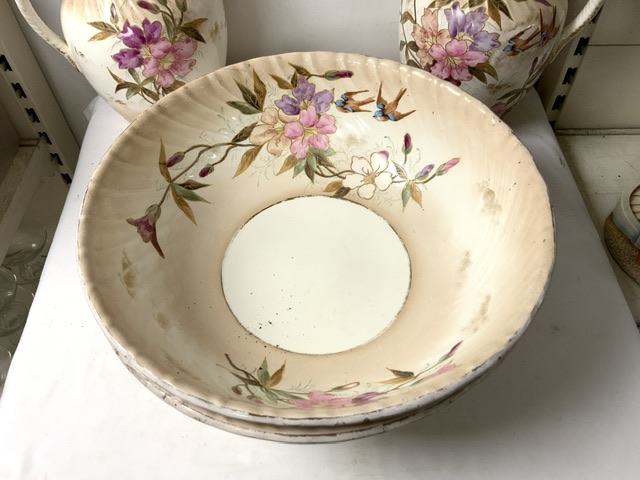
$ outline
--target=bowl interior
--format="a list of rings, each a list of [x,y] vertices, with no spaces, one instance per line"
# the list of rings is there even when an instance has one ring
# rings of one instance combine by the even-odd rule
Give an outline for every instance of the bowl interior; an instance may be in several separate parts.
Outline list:
[[[506,125],[474,99],[422,72],[393,62],[348,54],[300,53],[261,58],[221,69],[176,91],[139,116],[107,152],[88,189],[79,227],[79,254],[85,288],[102,328],[128,367],[162,390],[199,410],[259,423],[329,425],[400,414],[441,401],[489,369],[522,333],[541,300],[554,260],[554,229],[546,187],[529,154]]]

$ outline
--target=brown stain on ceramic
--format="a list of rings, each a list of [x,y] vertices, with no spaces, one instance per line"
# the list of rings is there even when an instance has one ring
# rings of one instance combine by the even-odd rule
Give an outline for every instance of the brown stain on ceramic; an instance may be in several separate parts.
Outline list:
[[[464,329],[473,333],[477,332],[480,327],[487,321],[488,317],[491,300],[491,295],[486,295],[478,311],[475,315],[470,322],[469,326]]]
[[[154,318],[157,322],[159,326],[165,330],[169,328],[170,324],[170,320],[169,319],[166,315],[161,312],[154,312],[153,315]]]
[[[497,196],[494,190],[490,188],[488,181],[484,181],[480,183],[479,182],[478,186],[482,196],[482,202],[483,206],[482,211],[491,215],[498,215],[502,210],[501,206],[497,199]]]
[[[121,278],[130,297],[135,300],[136,298],[136,292],[138,280],[138,275],[137,271],[125,251],[123,251],[122,266],[122,273]]]

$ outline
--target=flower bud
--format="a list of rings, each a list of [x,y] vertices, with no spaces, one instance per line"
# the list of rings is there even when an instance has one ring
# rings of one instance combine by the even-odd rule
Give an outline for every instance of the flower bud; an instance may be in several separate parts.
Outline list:
[[[159,7],[158,6],[147,1],[141,0],[137,2],[137,3],[139,7],[149,11],[155,14],[159,13],[160,11]]]
[[[408,155],[412,150],[413,146],[411,137],[409,133],[407,133],[404,135],[402,151],[404,155]]]
[[[326,72],[323,76],[325,79],[330,80],[337,80],[343,78],[350,78],[355,74],[351,71],[347,70],[331,70]]]
[[[167,160],[166,164],[168,168],[172,167],[183,160],[185,156],[185,152],[176,152]]]
[[[214,171],[215,167],[211,164],[208,164],[200,170],[199,175],[202,178],[207,176]]]

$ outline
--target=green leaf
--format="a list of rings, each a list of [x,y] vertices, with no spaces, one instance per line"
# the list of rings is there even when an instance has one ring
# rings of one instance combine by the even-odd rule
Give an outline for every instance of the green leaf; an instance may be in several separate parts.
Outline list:
[[[102,31],[97,33],[90,38],[89,41],[101,41],[112,37],[117,35],[117,32],[106,32]]]
[[[294,68],[296,73],[298,76],[302,76],[306,78],[309,78],[312,74],[308,70],[301,66],[290,63],[289,64],[290,66]]]
[[[132,78],[137,82],[139,83],[140,81],[140,77],[136,69],[134,68],[128,68],[127,71]],[[147,80],[153,80],[153,77],[149,77],[151,78],[144,79]]]
[[[236,171],[234,178],[243,173],[248,169],[258,156],[261,150],[263,145],[258,145],[246,151],[243,155]]]
[[[343,188],[343,185],[341,180],[337,180],[328,184],[323,191],[329,193],[334,193],[338,191],[342,188]]]
[[[259,113],[263,113],[259,109],[249,104],[244,102],[234,101],[228,101],[226,104],[238,110],[242,113],[248,115],[256,114]]]
[[[270,377],[267,360],[265,357],[262,364],[258,369],[256,376],[262,386],[266,386],[269,381]]]
[[[403,24],[408,22],[415,23],[416,23],[416,21],[410,11],[406,10],[401,16],[400,23]]]
[[[169,170],[167,166],[167,159],[165,147],[161,139],[161,143],[158,163],[160,172],[163,177],[168,183],[172,183],[171,176]]]
[[[418,63],[415,60],[411,59],[407,61],[407,65],[420,69],[424,68]]]
[[[295,155],[296,154],[289,154],[291,155],[287,156],[280,170],[277,174],[278,175],[279,175],[288,171],[296,166],[298,162],[299,161]]]
[[[231,141],[231,143],[239,143],[249,138],[254,129],[257,125],[258,122],[255,122],[251,124],[246,126],[239,132],[235,135]]]
[[[408,42],[407,45],[408,49],[414,52],[418,52],[420,49],[420,48],[416,42],[412,40],[413,41]]]
[[[208,20],[207,18],[199,18],[194,20],[193,20],[186,23],[182,25],[183,29],[184,27],[191,28],[199,28],[202,24]]]
[[[107,33],[118,34],[119,32],[114,26],[105,22],[100,21],[97,21],[93,22],[88,22],[89,25],[103,32]]]
[[[476,78],[484,83],[487,83],[487,79],[486,76],[489,75],[498,81],[498,73],[492,65],[488,62],[484,62],[476,65],[475,67],[470,67],[469,72]]]
[[[174,201],[181,211],[195,224],[196,224],[195,216],[193,211],[189,205],[186,200],[177,193],[175,184],[171,184],[171,191]]]
[[[210,186],[209,184],[204,184],[199,182],[195,180],[190,179],[180,184],[177,184],[188,190],[198,190],[198,189]]]
[[[306,158],[301,158],[303,159],[298,159],[298,161],[294,168],[294,172],[293,175],[294,179],[296,177],[305,170],[307,162]]]
[[[278,385],[282,380],[284,375],[286,365],[286,361],[269,379],[265,386],[270,389]]]
[[[412,185],[411,190],[411,198],[422,207],[422,194],[423,196],[421,189],[416,184],[412,182],[411,185]]]
[[[174,22],[172,18],[168,13],[164,12],[162,12],[162,16],[163,20],[167,33],[167,37],[172,40],[174,39],[175,35],[175,26]]]
[[[397,377],[406,379],[409,378],[414,378],[415,376],[414,372],[408,371],[404,371],[387,368],[393,375]]]
[[[395,162],[393,162],[393,164],[397,172],[399,177],[404,180],[407,180],[409,177],[405,169],[399,164]]]
[[[260,78],[254,68],[253,73],[254,88],[256,99],[256,105],[259,110],[263,110],[264,104],[266,97],[267,91],[266,87],[264,83]]]
[[[175,190],[176,194],[188,201],[198,201],[207,203],[211,203],[202,197],[198,194],[192,189],[186,188],[179,184],[174,184],[172,186]]]
[[[235,80],[235,82],[241,92],[242,96],[246,103],[252,106],[257,110],[260,111],[262,110],[258,103],[257,95],[250,89],[246,86]]]
[[[202,35],[201,35],[197,29],[183,26],[184,27],[179,27],[178,30],[187,36],[197,41],[202,43],[206,43],[206,41]]]
[[[120,77],[116,75],[109,69],[108,70],[111,76],[118,84],[122,84],[126,83],[125,80]]]
[[[265,394],[268,400],[275,404],[277,404],[280,400],[278,396],[273,392],[269,390],[265,390]]]
[[[351,190],[350,188],[346,187],[342,187],[336,191],[333,196],[334,197],[338,198],[342,198],[346,196]]]
[[[293,89],[294,87],[290,82],[282,77],[275,75],[271,74],[273,75],[270,75],[276,82],[279,88],[287,90]]]
[[[401,193],[401,197],[403,205],[403,210],[407,205],[408,203],[411,198],[412,182],[410,182],[412,181],[406,182],[403,188]]]

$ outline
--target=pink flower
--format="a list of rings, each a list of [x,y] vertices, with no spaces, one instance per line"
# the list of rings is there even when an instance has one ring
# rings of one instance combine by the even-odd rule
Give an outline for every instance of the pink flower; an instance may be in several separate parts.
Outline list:
[[[329,139],[328,135],[336,132],[335,117],[326,114],[318,115],[315,105],[311,105],[306,109],[301,111],[298,120],[285,125],[284,131],[284,135],[293,141],[291,148],[292,153],[299,159],[305,158],[308,153],[310,147],[323,151],[329,149]]]
[[[285,128],[287,124],[298,121],[298,116],[294,115],[288,115],[281,110],[271,107],[263,112],[261,119],[263,123],[256,126],[253,130],[249,138],[252,144],[257,145],[262,145],[266,144],[268,152],[275,156],[280,156],[283,152],[291,147],[292,140],[285,135]]]
[[[187,36],[183,41],[172,44],[168,39],[163,37],[153,44],[149,46],[148,53],[143,51],[143,75],[148,78],[155,77],[157,84],[165,88],[169,87],[173,84],[177,77],[183,77],[190,73],[196,63],[196,59],[190,59],[197,49],[197,43]]]
[[[352,405],[363,405],[376,400],[382,394],[378,392],[365,392],[353,398],[345,397],[339,397],[332,393],[320,391],[313,391],[308,393],[306,399],[293,399],[289,401],[290,405],[306,409],[321,408],[327,408],[334,409]]]
[[[338,397],[335,395],[330,393],[319,391],[312,391],[307,394],[307,399],[294,399],[290,400],[290,404],[301,408],[305,408],[309,409],[314,408],[339,408],[351,403],[352,398],[344,397]]]
[[[151,243],[154,247],[160,256],[164,258],[164,255],[158,241],[157,237],[156,224],[160,214],[161,210],[159,205],[154,205],[149,208],[144,216],[136,219],[130,218],[125,221],[131,225],[136,227],[137,231],[144,243]]]
[[[469,67],[473,67],[488,60],[487,55],[482,52],[469,50],[468,45],[465,41],[457,40],[453,39],[444,45],[438,44],[434,44],[429,51],[429,55],[433,58],[435,62],[431,67],[430,72],[440,78],[446,80],[452,79],[456,82],[470,81],[473,77],[469,71]]]

